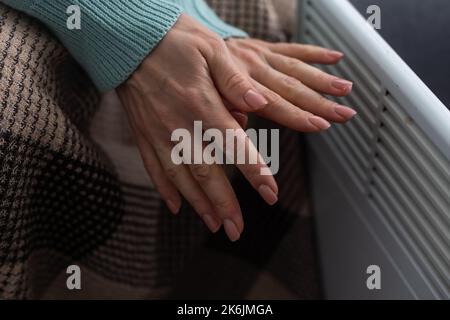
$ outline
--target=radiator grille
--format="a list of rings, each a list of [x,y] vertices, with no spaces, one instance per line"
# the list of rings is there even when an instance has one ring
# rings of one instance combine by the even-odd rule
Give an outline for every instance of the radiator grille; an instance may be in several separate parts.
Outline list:
[[[353,93],[349,97],[341,98],[332,98],[340,103],[353,107],[358,111],[358,117],[348,124],[341,126],[335,126],[322,136],[335,153],[348,175],[371,204],[394,236],[421,271],[437,295],[443,297],[450,297],[450,162],[439,150],[419,127],[412,117],[408,115],[408,106],[399,104],[398,99],[381,83],[363,60],[323,17],[312,1],[306,0],[303,4],[302,42],[308,43],[340,50],[345,53],[346,59],[337,66],[319,66],[325,71],[354,81],[355,85]]]

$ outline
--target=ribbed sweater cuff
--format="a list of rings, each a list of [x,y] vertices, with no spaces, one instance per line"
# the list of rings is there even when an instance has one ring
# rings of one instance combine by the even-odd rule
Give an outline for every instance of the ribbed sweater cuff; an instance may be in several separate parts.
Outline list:
[[[1,0],[13,7],[35,17],[49,27],[87,72],[100,91],[106,91],[116,87],[126,80],[173,26],[183,11],[223,38],[236,37],[247,37],[246,33],[223,22],[208,6],[203,0]],[[68,5],[78,5],[81,13],[81,30],[68,30],[66,23],[69,16],[66,12]]]
[[[70,4],[77,5],[81,8],[81,30],[69,30],[66,25],[67,14],[65,16],[68,0],[47,0],[43,1],[35,0],[31,6],[30,13],[42,21],[46,22],[75,58],[86,70],[100,91],[106,91],[116,87],[126,80],[152,50],[156,46],[175,23],[183,10],[179,5],[161,0],[110,0],[106,1],[90,0],[72,0]]]

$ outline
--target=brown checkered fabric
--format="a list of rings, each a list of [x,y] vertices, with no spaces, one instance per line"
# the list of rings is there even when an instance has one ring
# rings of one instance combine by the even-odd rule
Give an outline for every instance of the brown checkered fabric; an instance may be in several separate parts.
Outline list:
[[[275,8],[274,2],[270,0],[207,0],[209,4],[223,20],[247,32],[252,37],[262,39],[269,41],[286,41],[286,33],[284,32]]]
[[[27,298],[44,296],[58,274],[64,274],[68,265],[77,264],[92,273],[100,275],[109,287],[136,286],[143,289],[144,295],[170,287],[173,276],[181,269],[195,238],[199,238],[204,228],[194,216],[184,215],[177,220],[165,212],[158,195],[154,190],[121,181],[111,160],[91,138],[88,129],[101,99],[90,81],[58,41],[35,21],[0,4],[0,54],[0,187],[0,298]],[[61,281],[57,286],[66,284]]]
[[[108,118],[114,109],[99,109],[100,98],[90,81],[62,46],[38,22],[0,4],[0,175],[0,298],[161,298],[170,293],[178,295],[188,288],[190,296],[196,292],[203,298],[209,292],[200,290],[211,272],[211,263],[216,270],[226,265],[216,260],[209,260],[201,253],[210,250],[224,254],[225,261],[236,261],[233,265],[234,272],[222,277],[221,282],[229,284],[240,278],[241,287],[237,291],[222,289],[233,298],[243,297],[251,285],[249,281],[262,271],[271,273],[290,291],[301,297],[316,296],[314,261],[310,260],[308,243],[297,237],[305,227],[299,213],[304,212],[305,198],[299,136],[287,130],[282,131],[281,171],[278,176],[281,184],[279,214],[275,220],[268,210],[264,219],[255,217],[248,230],[251,236],[233,249],[223,234],[205,241],[206,229],[186,204],[178,218],[169,214],[149,182],[143,179],[137,168],[143,164],[126,157],[137,150],[126,134]],[[288,36],[279,21],[273,2],[268,0],[209,0],[211,5],[221,17],[256,37],[273,41],[285,40]],[[259,206],[262,201],[238,178],[235,184],[242,202],[252,220],[253,206]],[[66,267],[72,264],[80,265],[82,271],[83,291],[69,291],[66,287]],[[239,275],[244,265],[252,265],[254,277]],[[197,285],[183,284],[188,279],[195,280]],[[209,265],[208,271],[201,271],[200,265]],[[251,225],[259,226],[252,233]],[[312,268],[305,271],[304,263]],[[197,259],[200,254],[203,258],[202,263]],[[261,249],[254,250],[257,242]],[[186,274],[194,266],[195,271]]]

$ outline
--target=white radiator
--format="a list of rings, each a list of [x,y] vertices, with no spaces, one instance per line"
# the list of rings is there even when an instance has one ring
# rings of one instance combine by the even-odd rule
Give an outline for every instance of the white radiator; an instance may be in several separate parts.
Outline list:
[[[327,298],[359,299],[450,299],[450,112],[356,10],[347,0],[300,0],[299,9],[300,18],[299,37],[301,42],[337,49],[345,53],[345,59],[336,66],[320,67],[326,71],[354,81],[354,92],[346,98],[336,98],[340,103],[353,107],[359,112],[357,118],[344,125],[336,125],[326,133],[308,136],[312,152],[310,164],[320,257],[324,288]],[[381,289],[369,290],[366,285],[367,269],[371,264],[381,267]]]

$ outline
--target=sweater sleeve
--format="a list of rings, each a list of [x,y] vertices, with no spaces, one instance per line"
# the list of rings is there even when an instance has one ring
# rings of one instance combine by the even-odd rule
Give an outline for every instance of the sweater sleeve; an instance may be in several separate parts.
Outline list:
[[[72,55],[87,72],[100,91],[107,91],[118,86],[126,80],[173,26],[182,12],[185,12],[225,38],[233,36],[242,37],[247,35],[243,32],[226,24],[218,18],[203,0],[0,0],[2,2],[18,10],[26,13],[36,18],[46,25],[60,40]],[[70,14],[65,11],[72,5],[76,5],[80,10],[80,29],[69,29],[66,24]]]
[[[190,16],[194,18],[212,31],[216,33],[224,39],[232,37],[239,37],[241,38],[249,36],[245,32],[226,23],[218,17],[212,9],[206,4],[204,0],[166,0],[178,5]]]

